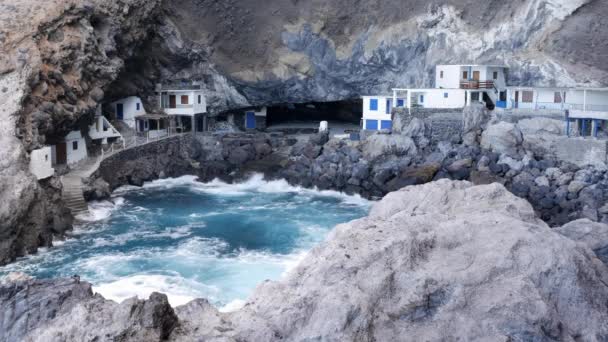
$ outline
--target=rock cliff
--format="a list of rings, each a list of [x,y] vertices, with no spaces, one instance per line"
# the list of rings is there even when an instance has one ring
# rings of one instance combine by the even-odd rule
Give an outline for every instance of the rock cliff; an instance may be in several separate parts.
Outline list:
[[[261,283],[242,309],[231,313],[220,313],[203,298],[171,310],[164,296],[155,293],[148,301],[128,300],[119,305],[92,294],[89,285],[72,280],[43,281],[23,280],[0,285],[0,307],[11,308],[0,313],[0,339],[11,341],[74,341],[89,340],[154,341],[166,338],[172,341],[291,341],[314,340],[345,341],[393,341],[403,339],[432,341],[453,340],[489,340],[528,341],[532,340],[591,341],[608,339],[608,268],[593,251],[607,246],[606,225],[581,221],[554,231],[536,217],[531,206],[498,184],[475,186],[467,182],[443,180],[390,193],[373,207],[368,217],[337,226],[325,242],[315,248],[282,281]],[[594,236],[603,241],[588,241]]]

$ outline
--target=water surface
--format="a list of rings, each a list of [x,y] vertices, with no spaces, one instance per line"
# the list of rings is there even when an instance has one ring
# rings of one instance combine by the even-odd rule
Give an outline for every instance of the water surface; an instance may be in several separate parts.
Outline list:
[[[237,307],[249,296],[256,285],[267,279],[278,279],[312,247],[324,239],[331,228],[340,223],[364,216],[369,208],[369,202],[357,196],[347,196],[336,192],[308,190],[290,186],[284,181],[264,182],[261,176],[255,176],[246,182],[232,185],[217,181],[205,184],[196,182],[195,177],[187,176],[182,178],[161,180],[146,184],[143,188],[124,187],[117,190],[110,201],[91,203],[88,223],[76,228],[71,237],[57,246],[0,269],[0,275],[13,271],[24,272],[39,278],[64,277],[77,274],[94,285],[94,290],[107,298],[120,301],[135,295],[145,299],[152,291],[159,291],[167,294],[172,305],[180,305],[199,297],[206,297],[214,304],[227,310]]]

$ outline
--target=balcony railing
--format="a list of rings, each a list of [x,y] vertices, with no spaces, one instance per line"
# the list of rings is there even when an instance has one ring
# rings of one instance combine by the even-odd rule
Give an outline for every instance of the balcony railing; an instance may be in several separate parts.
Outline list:
[[[608,105],[598,105],[588,104],[585,106],[582,104],[565,104],[565,108],[567,109],[576,110],[593,111],[604,112],[608,112]]]
[[[494,88],[494,81],[489,80],[485,81],[470,80],[466,81],[461,81],[460,84],[460,88],[463,89],[490,89]]]
[[[166,105],[162,108],[165,109],[189,109],[193,108],[194,105],[192,104],[177,104],[174,106],[168,105],[170,104],[164,104]]]

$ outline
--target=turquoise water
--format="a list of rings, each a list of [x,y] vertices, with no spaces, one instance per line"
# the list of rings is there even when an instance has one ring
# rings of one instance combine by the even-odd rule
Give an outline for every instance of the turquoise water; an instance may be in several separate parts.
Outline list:
[[[219,307],[229,310],[238,307],[251,293],[256,285],[267,279],[278,279],[313,246],[323,240],[333,226],[364,216],[369,208],[369,202],[355,196],[348,196],[334,192],[308,190],[292,187],[283,181],[266,182],[258,175],[243,183],[231,185],[217,181],[205,184],[196,182],[194,177],[187,176],[175,179],[160,180],[147,184],[142,188],[126,187],[117,190],[110,201],[90,204],[91,214],[85,218],[88,222],[76,228],[70,238],[54,247],[0,269],[0,275],[15,271],[23,272],[41,278],[79,275],[94,285],[94,290],[108,298],[120,301],[133,296],[145,298],[153,291],[159,291],[167,294],[172,305],[181,305],[194,298],[205,297]]]

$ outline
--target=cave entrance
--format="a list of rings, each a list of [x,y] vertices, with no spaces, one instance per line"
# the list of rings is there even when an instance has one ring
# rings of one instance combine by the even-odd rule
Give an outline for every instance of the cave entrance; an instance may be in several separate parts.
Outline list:
[[[327,121],[331,133],[335,135],[338,134],[346,134],[350,132],[359,130],[362,116],[362,100],[358,99],[356,100],[348,100],[329,102],[314,102],[298,104],[283,104],[267,107],[267,116],[266,121],[267,131],[298,131],[305,133],[310,131],[311,133],[318,129],[321,121]]]

